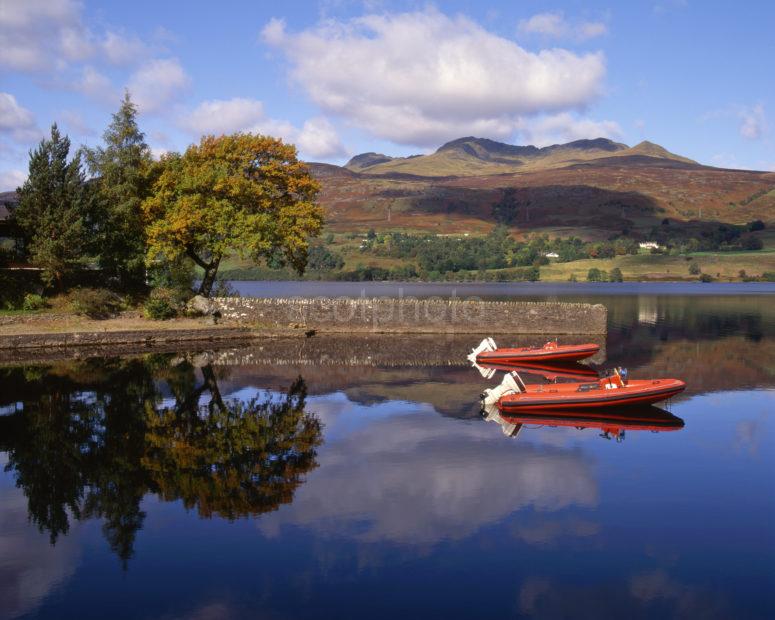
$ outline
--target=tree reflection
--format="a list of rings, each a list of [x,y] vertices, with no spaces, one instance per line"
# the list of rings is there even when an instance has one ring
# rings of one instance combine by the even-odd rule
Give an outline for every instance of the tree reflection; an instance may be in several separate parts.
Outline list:
[[[0,417],[0,450],[9,453],[5,471],[11,471],[27,499],[29,519],[55,543],[59,536],[67,533],[72,519],[100,518],[107,543],[124,564],[132,556],[135,538],[146,517],[140,506],[145,493],[154,493],[167,502],[178,500],[204,517],[219,516],[230,519],[265,513],[291,501],[305,474],[316,467],[316,449],[322,442],[321,426],[316,416],[305,412],[306,385],[300,376],[285,393],[246,400],[226,399],[221,395],[214,367],[207,365],[198,369],[186,362],[171,366],[166,359],[157,357],[140,360],[71,364],[41,371],[20,368],[0,371],[0,407],[14,402],[23,404],[16,413]]]

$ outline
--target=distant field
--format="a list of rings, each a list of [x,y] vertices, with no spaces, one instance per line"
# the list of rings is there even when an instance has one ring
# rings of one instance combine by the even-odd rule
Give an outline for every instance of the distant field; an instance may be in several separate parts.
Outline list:
[[[609,271],[616,267],[622,270],[625,280],[660,279],[681,279],[696,280],[698,276],[689,274],[689,265],[693,262],[698,263],[702,272],[723,280],[739,280],[739,271],[743,270],[750,276],[775,271],[775,251],[760,251],[756,252],[698,253],[687,256],[671,256],[647,254],[617,257],[613,259],[589,259],[564,263],[554,263],[541,267],[541,280],[568,280],[573,273],[579,281],[585,280],[589,269],[594,268]]]

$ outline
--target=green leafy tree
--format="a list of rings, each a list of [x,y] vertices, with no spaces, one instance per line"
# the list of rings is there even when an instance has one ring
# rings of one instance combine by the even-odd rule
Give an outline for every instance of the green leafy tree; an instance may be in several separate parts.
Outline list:
[[[603,282],[607,280],[607,273],[604,271],[597,268],[590,268],[587,275],[587,281],[594,282]]]
[[[201,295],[210,296],[221,260],[232,252],[257,261],[281,254],[284,262],[301,274],[305,270],[310,238],[319,234],[323,224],[323,210],[316,202],[319,186],[304,163],[298,160],[295,147],[272,137],[248,134],[235,134],[221,137],[204,136],[199,145],[191,145],[183,155],[173,155],[163,158],[161,174],[155,184],[153,194],[142,204],[148,227],[148,261],[155,261],[160,257],[174,261],[186,255],[204,271],[199,291]]]
[[[30,152],[29,175],[23,186],[19,190],[19,204],[15,216],[27,238],[27,248],[33,264],[43,269],[43,279],[49,284],[56,283],[62,289],[64,277],[75,270],[84,263],[90,233],[87,224],[89,208],[89,197],[79,153],[68,161],[71,142],[67,136],[63,136],[55,123],[51,128],[51,137],[41,141],[36,149]]]
[[[308,266],[311,270],[326,271],[330,271],[340,269],[345,265],[344,260],[340,254],[329,250],[321,245],[314,245],[309,249],[308,262]]]
[[[86,159],[91,173],[95,178],[98,199],[97,214],[98,233],[94,243],[99,252],[100,265],[105,275],[123,289],[136,289],[144,286],[146,243],[140,203],[149,196],[154,166],[150,150],[137,123],[137,109],[127,91],[119,109],[114,115],[111,123],[103,135],[105,146],[86,150]]]

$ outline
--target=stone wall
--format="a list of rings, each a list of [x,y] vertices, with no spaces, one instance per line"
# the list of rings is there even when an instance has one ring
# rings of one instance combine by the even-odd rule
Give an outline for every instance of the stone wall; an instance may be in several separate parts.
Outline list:
[[[458,333],[508,333],[553,335],[568,334],[602,334],[606,332],[607,310],[603,305],[512,301],[490,301],[451,299],[375,298],[298,298],[278,299],[226,297],[210,300],[211,309],[219,311],[224,319],[252,324],[272,329],[292,327],[328,332],[345,332]]]

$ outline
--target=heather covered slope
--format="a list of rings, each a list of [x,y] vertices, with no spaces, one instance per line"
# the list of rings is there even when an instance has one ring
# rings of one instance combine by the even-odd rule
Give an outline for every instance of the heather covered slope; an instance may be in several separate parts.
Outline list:
[[[397,229],[429,230],[440,233],[485,232],[495,224],[492,206],[502,198],[506,188],[514,188],[511,226],[517,233],[544,230],[593,237],[627,230],[644,235],[666,218],[680,225],[701,221],[713,223],[745,223],[757,219],[775,222],[775,173],[722,169],[701,165],[647,141],[632,147],[605,139],[584,140],[542,148],[508,145],[478,138],[463,138],[443,145],[434,154],[395,159],[375,152],[354,157],[345,167],[312,164],[313,171],[323,183],[322,202],[326,210],[328,225],[336,230]]]

